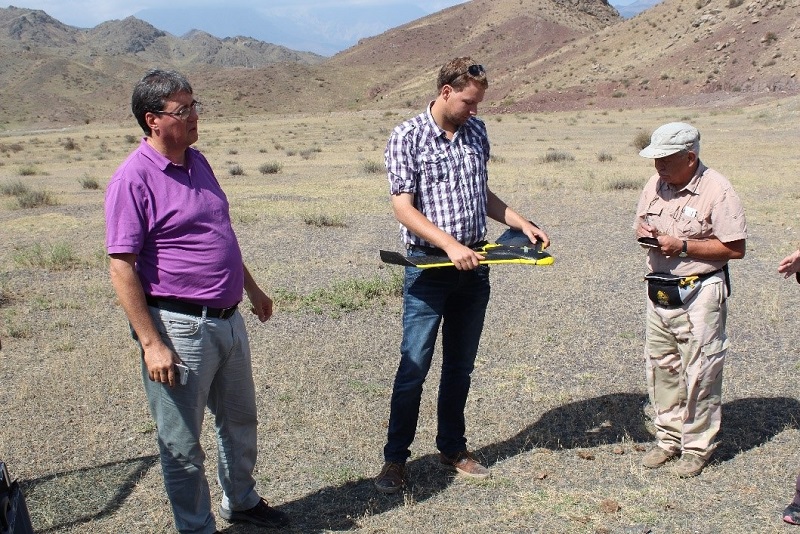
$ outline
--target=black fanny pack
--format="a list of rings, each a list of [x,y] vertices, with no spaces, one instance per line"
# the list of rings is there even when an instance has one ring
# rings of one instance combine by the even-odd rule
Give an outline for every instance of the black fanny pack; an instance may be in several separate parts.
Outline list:
[[[722,271],[726,271],[726,284],[727,282],[727,270],[723,268],[712,272],[700,275],[680,276],[667,273],[662,273],[656,272],[650,273],[645,276],[648,286],[648,297],[653,303],[661,306],[670,307],[679,306],[686,303],[699,291],[703,281],[713,276]]]

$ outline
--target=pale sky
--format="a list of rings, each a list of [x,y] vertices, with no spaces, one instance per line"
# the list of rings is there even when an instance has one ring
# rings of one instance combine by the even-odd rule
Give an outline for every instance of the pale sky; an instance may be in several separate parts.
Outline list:
[[[316,7],[376,6],[407,5],[416,5],[428,14],[433,13],[454,5],[463,3],[467,0],[291,0],[271,0],[267,2],[261,0],[84,0],[13,0],[13,6],[43,10],[49,15],[68,25],[84,28],[90,28],[109,20],[122,19],[146,9],[167,7],[171,9],[184,7],[188,10],[200,6],[223,6],[227,7],[240,6],[258,9],[277,9],[285,7],[295,10],[312,9]]]

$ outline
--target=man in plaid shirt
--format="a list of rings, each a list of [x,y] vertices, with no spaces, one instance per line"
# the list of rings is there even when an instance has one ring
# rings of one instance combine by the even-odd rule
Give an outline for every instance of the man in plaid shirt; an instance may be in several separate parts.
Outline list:
[[[489,189],[487,169],[491,149],[484,123],[476,117],[478,104],[483,100],[488,84],[485,69],[468,57],[458,57],[441,67],[437,80],[438,96],[425,111],[395,128],[388,141],[385,157],[394,214],[401,225],[402,236],[409,255],[447,254],[455,268],[422,269],[407,266],[405,273],[401,357],[392,392],[387,442],[384,448],[385,463],[375,482],[376,489],[383,493],[395,493],[405,486],[405,465],[415,435],[423,385],[430,367],[440,323],[442,327],[443,358],[438,400],[438,425],[436,442],[442,466],[473,478],[488,478],[489,470],[478,462],[466,447],[464,410],[490,292],[489,267],[478,263],[482,256],[470,248],[486,239],[486,216],[524,232],[532,242],[541,241],[545,248],[550,241],[543,231],[509,207]]]

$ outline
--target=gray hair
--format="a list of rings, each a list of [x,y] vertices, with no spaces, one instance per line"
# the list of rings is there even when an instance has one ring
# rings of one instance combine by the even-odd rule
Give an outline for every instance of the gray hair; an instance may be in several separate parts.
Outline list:
[[[172,95],[181,92],[192,94],[193,90],[187,79],[178,72],[158,69],[152,69],[146,73],[142,79],[135,85],[131,101],[131,106],[134,116],[146,135],[150,136],[152,132],[146,122],[145,115],[149,112],[162,111],[166,100]]]
[[[693,142],[691,146],[692,147],[687,148],[687,150],[693,152],[697,157],[699,160],[700,148],[700,140],[699,138]]]

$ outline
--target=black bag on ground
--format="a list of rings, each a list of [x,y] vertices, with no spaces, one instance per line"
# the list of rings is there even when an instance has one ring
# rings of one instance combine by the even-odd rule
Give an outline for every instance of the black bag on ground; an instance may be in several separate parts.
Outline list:
[[[11,482],[6,468],[4,463],[0,461],[0,534],[34,534],[28,510],[21,490],[17,481]]]

